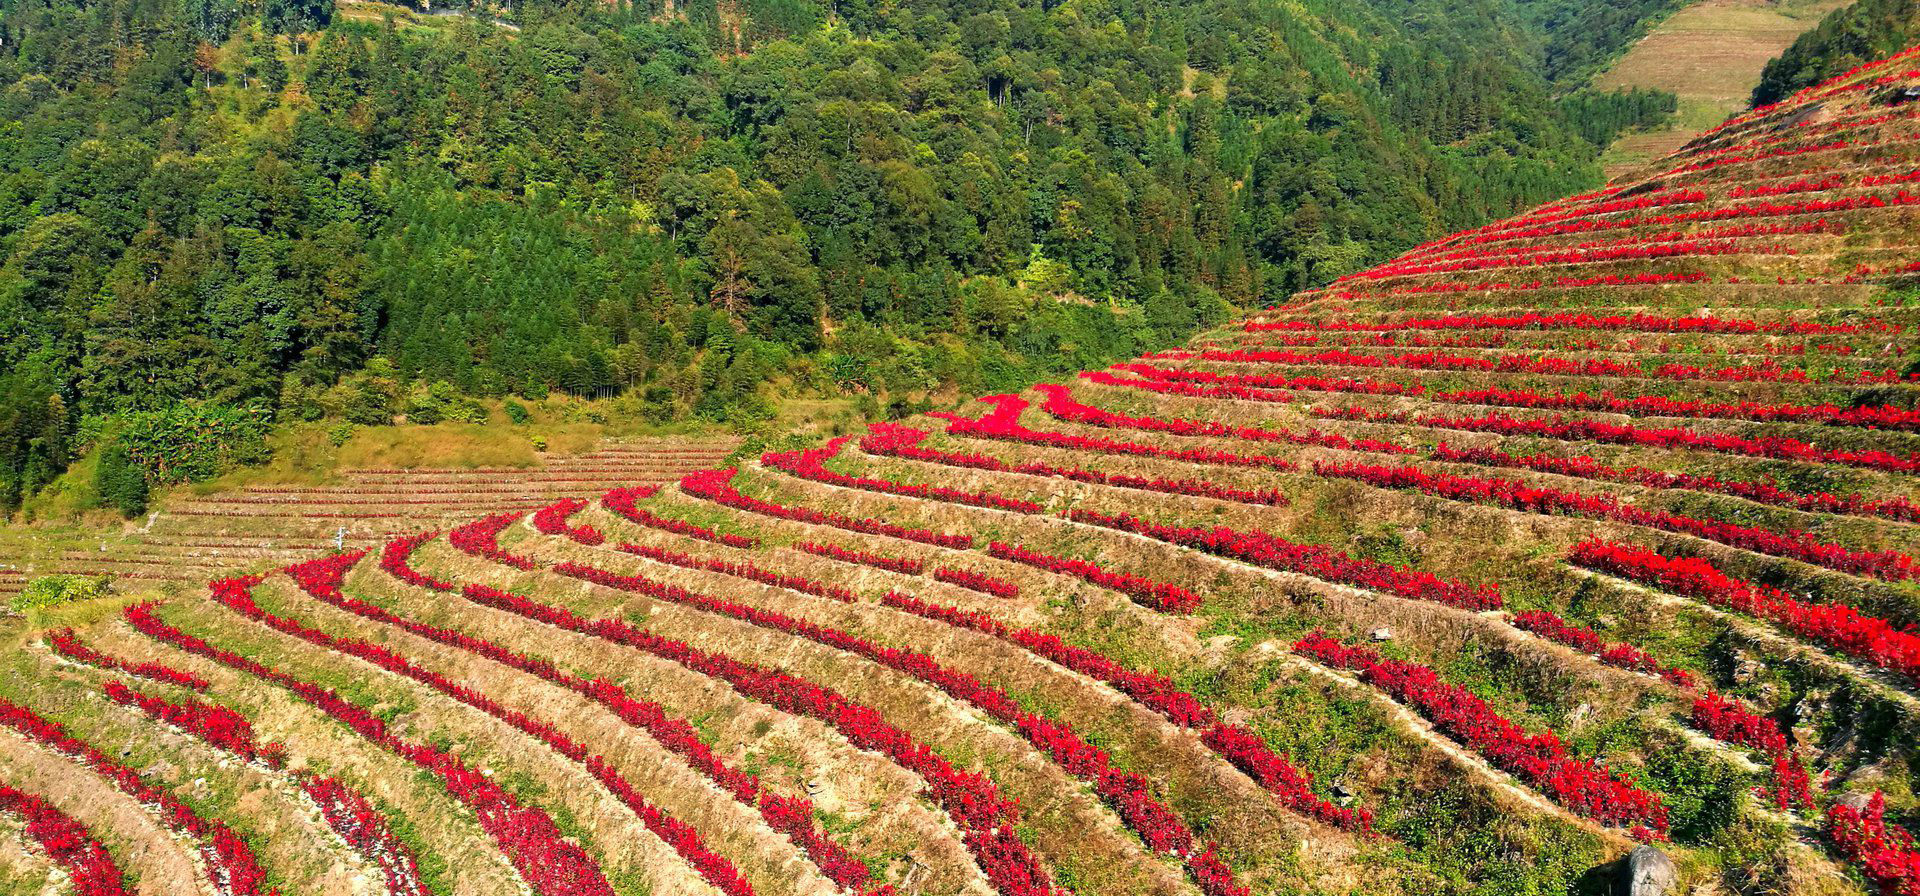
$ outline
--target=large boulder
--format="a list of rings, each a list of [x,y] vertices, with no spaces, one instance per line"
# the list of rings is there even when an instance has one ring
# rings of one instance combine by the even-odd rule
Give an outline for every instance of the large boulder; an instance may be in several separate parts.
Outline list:
[[[1671,859],[1661,851],[1651,846],[1640,845],[1629,853],[1623,863],[1623,871],[1617,891],[1621,896],[1665,896],[1673,890],[1677,880],[1677,868]]]

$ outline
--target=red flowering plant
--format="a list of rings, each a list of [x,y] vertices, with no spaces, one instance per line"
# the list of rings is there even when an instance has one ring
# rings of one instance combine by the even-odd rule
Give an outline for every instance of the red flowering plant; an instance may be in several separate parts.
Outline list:
[[[522,805],[511,793],[451,753],[425,743],[405,740],[389,732],[386,721],[334,692],[192,636],[161,620],[151,603],[129,607],[123,614],[132,627],[152,638],[284,688],[372,742],[429,771],[453,797],[475,811],[482,829],[487,831],[530,888],[540,896],[611,896],[613,891],[597,865],[584,851],[567,840],[548,814],[537,808]],[[211,586],[216,598],[243,606],[252,601],[249,592],[261,580],[256,576],[215,581]]]
[[[1796,807],[1810,809],[1814,807],[1810,776],[1796,749],[1775,720],[1753,713],[1737,699],[1710,692],[1694,700],[1690,711],[1693,726],[1717,739],[1759,751],[1768,756],[1773,784],[1764,792],[1780,810]]]
[[[844,563],[863,565],[907,575],[919,576],[924,572],[924,563],[916,559],[847,548],[836,544],[807,541],[791,544],[795,550],[840,561]]]
[[[24,822],[24,833],[44,850],[55,865],[65,873],[76,896],[129,896],[125,875],[103,845],[86,826],[67,815],[41,797],[0,783],[0,812],[20,817]]]
[[[1686,670],[1666,665],[1644,650],[1626,643],[1607,643],[1597,632],[1572,624],[1548,611],[1535,610],[1517,614],[1513,620],[1515,626],[1598,657],[1605,663],[1629,670],[1657,676],[1680,688],[1692,688],[1695,683],[1694,675]]]
[[[728,765],[707,746],[690,723],[672,715],[659,703],[639,698],[617,684],[603,678],[590,679],[562,671],[554,662],[509,650],[492,641],[407,618],[385,608],[344,594],[340,589],[342,566],[315,567],[301,582],[307,593],[320,602],[536,676],[590,699],[679,756],[734,799],[754,809],[804,851],[829,877],[849,891],[867,893],[887,891],[872,881],[865,867],[825,835],[814,822],[812,805],[802,798],[781,796],[765,790],[756,777]]]
[[[1184,588],[1128,573],[1111,570],[1096,563],[1039,552],[1000,542],[992,542],[986,550],[991,556],[1078,578],[1095,585],[1116,590],[1143,605],[1165,612],[1188,614],[1198,608],[1202,600],[1200,596]]]
[[[859,518],[797,505],[790,505],[753,498],[738,491],[731,482],[738,473],[736,468],[696,472],[680,480],[679,487],[687,494],[737,509],[781,519],[833,527],[864,534],[887,536],[949,548],[969,548],[974,540],[970,536],[903,526],[872,518]]]
[[[1111,515],[1076,509],[1067,514],[1075,521],[1145,536],[1259,566],[1291,572],[1416,600],[1424,600],[1467,609],[1494,609],[1502,604],[1495,585],[1474,585],[1443,579],[1428,573],[1351,556],[1324,546],[1295,543],[1265,532],[1238,530],[1223,526],[1208,528],[1173,526],[1153,522],[1126,514]]]
[[[588,506],[588,501],[569,498],[544,506],[533,514],[532,523],[537,531],[550,535],[563,535],[579,543],[587,545],[598,545],[605,542],[604,535],[592,526],[575,526],[569,523],[570,518]]]
[[[1865,877],[1885,896],[1920,896],[1920,849],[1916,849],[1914,838],[1905,830],[1885,822],[1885,795],[1876,791],[1863,809],[1857,809],[1844,805],[1834,805],[1828,809],[1826,832],[1836,851],[1854,862]]]
[[[113,784],[116,788],[151,809],[158,820],[170,830],[199,842],[198,851],[216,892],[222,896],[265,896],[279,892],[268,887],[266,874],[251,848],[225,824],[207,818],[174,796],[168,788],[149,782],[145,776],[70,733],[62,726],[43,717],[24,706],[0,698],[0,725],[86,768]]]
[[[1193,478],[1171,479],[1107,472],[1035,462],[1009,463],[983,454],[944,451],[923,447],[930,432],[897,424],[870,424],[870,433],[859,441],[860,448],[869,454],[906,458],[957,467],[1068,479],[1074,481],[1154,492],[1202,497],[1262,505],[1284,505],[1288,500],[1276,489],[1255,490],[1239,489]]]
[[[637,502],[651,497],[659,491],[659,485],[617,488],[609,491],[602,498],[603,506],[637,524],[697,539],[739,548],[751,548],[758,545],[758,539],[729,533],[723,533],[685,521],[661,516],[639,506]]]

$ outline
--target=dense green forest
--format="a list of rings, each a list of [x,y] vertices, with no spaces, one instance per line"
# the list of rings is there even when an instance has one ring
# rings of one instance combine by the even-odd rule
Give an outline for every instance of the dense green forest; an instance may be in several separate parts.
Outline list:
[[[1665,3],[1638,1],[1602,14],[1563,0],[1039,0],[694,0],[664,4],[528,2],[428,17],[395,7],[310,0],[0,0],[0,508],[11,507],[131,421],[245,411],[249,420],[419,420],[447,395],[633,395],[650,415],[735,420],[766,416],[769,383],[797,393],[898,395],[1000,389],[1171,342],[1232,312],[1387,258],[1412,243],[1597,184],[1596,153],[1616,130],[1661,114],[1646,98],[1573,96],[1553,79],[1619,49]],[[168,480],[167,459],[133,452],[153,480]]]
[[[1920,42],[1920,3],[1915,0],[1858,0],[1827,15],[1816,27],[1801,35],[1789,49],[1767,65],[1751,99],[1754,106],[1773,104],[1802,88],[1833,77],[1863,63],[1885,57]]]

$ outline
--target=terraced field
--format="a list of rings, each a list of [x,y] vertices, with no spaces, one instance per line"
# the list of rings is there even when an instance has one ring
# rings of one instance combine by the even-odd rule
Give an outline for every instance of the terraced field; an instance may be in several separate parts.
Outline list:
[[[1656,893],[1920,893],[1920,858],[1902,825],[1913,813],[1920,614],[1920,419],[1913,296],[1920,172],[1920,68],[1899,56],[1707,133],[1653,175],[1447,238],[1172,351],[795,452],[559,501],[480,493],[444,505],[469,521],[212,585],[165,602],[99,610],[78,631],[13,628],[0,741],[0,791],[6,876],[56,874],[78,893],[829,894],[1603,893],[1630,874]],[[243,504],[326,529],[334,512],[294,495]]]
[[[588,453],[557,457],[535,467],[363,469],[342,471],[337,484],[300,487],[259,485],[174,501],[127,532],[104,536],[85,547],[62,550],[46,568],[0,570],[0,597],[19,591],[33,575],[54,572],[110,575],[128,590],[171,584],[198,584],[225,573],[274,569],[337,547],[368,547],[423,528],[450,526],[477,513],[515,508],[532,509],[561,498],[597,495],[607,489],[636,482],[664,482],[723,461],[736,444],[731,439],[685,440],[611,441]]]

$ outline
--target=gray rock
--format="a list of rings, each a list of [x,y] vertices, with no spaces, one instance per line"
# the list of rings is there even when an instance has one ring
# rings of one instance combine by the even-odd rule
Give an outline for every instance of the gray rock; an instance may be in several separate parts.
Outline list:
[[[1871,794],[1857,791],[1845,793],[1837,797],[1834,801],[1836,805],[1845,806],[1857,810],[1864,810],[1871,800]]]
[[[1672,891],[1677,881],[1677,868],[1670,858],[1661,851],[1651,846],[1642,845],[1629,852],[1623,863],[1623,872],[1617,892],[1623,896],[1664,896]]]
[[[1392,640],[1393,635],[1390,629],[1385,627],[1371,630],[1369,637],[1376,642],[1383,642]]]

